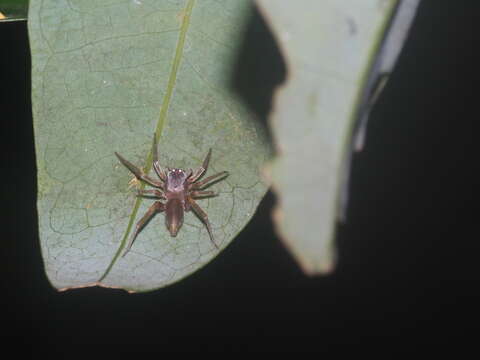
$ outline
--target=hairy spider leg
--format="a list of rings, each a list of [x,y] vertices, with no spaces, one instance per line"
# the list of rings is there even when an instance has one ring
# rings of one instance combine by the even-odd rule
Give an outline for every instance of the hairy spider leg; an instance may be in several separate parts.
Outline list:
[[[124,253],[123,256],[125,256],[129,251],[132,246],[135,239],[138,234],[143,228],[146,224],[157,212],[161,212],[165,210],[165,206],[162,202],[158,201],[157,201],[152,204],[143,217],[137,222],[136,227],[134,233],[133,233]]]
[[[209,151],[206,156],[201,167],[197,168],[193,173],[191,177],[189,178],[189,182],[192,183],[199,179],[204,173],[207,170],[211,155],[212,151],[212,149],[209,149]]]
[[[215,243],[210,223],[208,219],[208,216],[193,199],[189,196],[188,198],[187,196],[187,200],[193,210],[197,215],[203,221],[207,228],[211,241],[218,250],[219,246]]]
[[[227,176],[229,174],[228,171],[223,171],[221,172],[210,176],[206,178],[201,181],[197,182],[193,184],[192,185],[191,189],[194,190],[200,189],[205,186],[210,182],[215,179],[218,179],[214,181],[216,181],[223,177]]]
[[[165,195],[160,190],[156,189],[151,189],[147,190],[138,190],[137,192],[137,196],[151,196],[157,198],[166,199]]]
[[[146,174],[139,168],[134,165],[127,160],[122,157],[121,155],[116,152],[115,153],[115,154],[122,164],[136,176],[137,178],[142,180],[149,184],[149,185],[163,189],[163,184],[159,181],[153,179]]]
[[[202,197],[206,197],[219,195],[213,191],[193,191],[190,195],[193,197],[191,198]]]
[[[154,133],[153,140],[152,150],[153,162],[153,166],[155,170],[155,171],[162,181],[165,182],[166,178],[166,174],[165,169],[162,168],[159,162],[158,157],[158,147],[155,135]]]

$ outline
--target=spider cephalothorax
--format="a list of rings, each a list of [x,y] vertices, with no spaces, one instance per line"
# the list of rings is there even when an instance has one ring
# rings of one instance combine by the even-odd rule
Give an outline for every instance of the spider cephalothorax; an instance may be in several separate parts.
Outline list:
[[[183,170],[181,169],[168,169],[168,170],[165,183],[167,191],[176,192],[183,190],[184,185],[185,181],[189,175]]]
[[[199,180],[206,171],[211,155],[211,148],[201,166],[195,170],[162,168],[158,161],[158,156],[156,140],[154,135],[153,146],[153,167],[160,180],[153,179],[140,169],[125,159],[117,153],[115,153],[121,163],[125,166],[139,179],[155,188],[150,190],[138,190],[138,196],[147,196],[166,200],[165,204],[157,199],[138,222],[124,253],[124,255],[129,251],[137,235],[145,225],[156,213],[165,211],[165,215],[166,225],[171,235],[175,237],[183,222],[184,212],[192,209],[196,214],[205,224],[211,240],[214,245],[218,247],[215,242],[213,236],[210,223],[207,215],[194,200],[195,199],[217,195],[212,191],[203,191],[201,189],[210,184],[213,180],[217,180],[229,174],[225,171],[207,177],[199,182]]]

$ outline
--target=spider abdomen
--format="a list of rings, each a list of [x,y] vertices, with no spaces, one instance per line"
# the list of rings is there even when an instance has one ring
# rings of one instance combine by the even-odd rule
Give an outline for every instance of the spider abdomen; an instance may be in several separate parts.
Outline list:
[[[166,225],[171,235],[171,236],[175,237],[178,231],[183,224],[184,210],[183,204],[181,200],[177,198],[172,198],[167,201],[165,207],[165,215]]]

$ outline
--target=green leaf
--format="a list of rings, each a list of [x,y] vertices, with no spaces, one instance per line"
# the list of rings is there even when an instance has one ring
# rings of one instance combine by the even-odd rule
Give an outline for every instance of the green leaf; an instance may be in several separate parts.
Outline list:
[[[0,22],[10,21],[27,20],[28,4],[28,0],[0,0]]]
[[[208,188],[220,193],[217,197],[197,201],[209,216],[216,242],[223,250],[248,222],[267,189],[258,174],[271,152],[265,132],[249,109],[231,88],[232,71],[247,22],[252,10],[250,2],[234,0],[222,1],[186,1],[122,0],[105,2],[80,0],[75,1],[31,0],[28,23],[32,55],[32,95],[38,174],[38,208],[41,248],[47,274],[53,286],[60,289],[96,285],[122,288],[132,291],[146,291],[159,288],[180,280],[212,260],[219,252],[210,241],[206,228],[192,212],[188,212],[177,237],[171,237],[166,228],[163,214],[157,215],[138,236],[131,250],[125,257],[121,255],[135,224],[151,205],[153,200],[136,198],[134,190],[127,187],[132,176],[113,154],[115,150],[133,163],[150,171],[152,137],[155,130],[159,139],[160,163],[169,167],[194,168],[200,165],[209,148],[214,149],[207,175],[227,169],[230,176]]]
[[[333,241],[338,214],[342,212],[346,196],[342,199],[342,186],[346,181],[352,148],[351,139],[354,125],[360,116],[370,72],[375,61],[384,33],[397,1],[380,1],[374,0],[352,1],[347,0],[321,1],[257,0],[257,3],[276,37],[287,64],[287,82],[276,93],[273,113],[270,120],[278,154],[271,166],[272,184],[277,195],[279,204],[273,213],[277,231],[307,274],[327,273],[333,269],[336,257]]]

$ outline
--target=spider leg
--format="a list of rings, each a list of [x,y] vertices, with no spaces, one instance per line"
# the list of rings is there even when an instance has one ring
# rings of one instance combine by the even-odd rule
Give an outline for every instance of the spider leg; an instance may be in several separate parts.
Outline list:
[[[200,218],[203,221],[207,228],[211,241],[218,250],[219,246],[215,243],[210,223],[208,219],[208,217],[207,213],[203,211],[200,207],[191,197],[187,197],[187,200],[191,207],[194,211]]]
[[[163,199],[166,199],[165,195],[159,190],[155,189],[151,189],[147,190],[138,190],[137,192],[137,196],[150,196]]]
[[[193,173],[189,180],[190,183],[192,183],[199,179],[207,169],[210,159],[212,150],[210,148],[209,151],[206,156],[201,167],[197,168]]]
[[[135,239],[138,234],[143,228],[146,224],[157,212],[161,212],[165,210],[165,205],[159,201],[157,201],[152,204],[143,217],[137,222],[134,233],[132,235],[124,253],[123,256],[125,256],[129,251],[132,246]]]
[[[193,190],[200,189],[205,186],[210,182],[215,179],[218,179],[227,176],[229,173],[227,171],[223,171],[221,172],[210,176],[196,183],[192,184],[192,187],[191,187]]]
[[[206,197],[219,195],[213,191],[194,191],[191,193],[191,197],[193,198],[200,197]]]
[[[164,169],[161,166],[158,160],[158,147],[155,135],[154,133],[153,140],[152,150],[153,162],[153,166],[157,174],[163,182],[166,178],[166,173]]]
[[[156,187],[163,188],[163,184],[162,183],[151,178],[146,174],[139,168],[131,163],[116,152],[115,153],[115,154],[122,164],[129,170],[139,179],[140,179],[144,181],[150,185]]]

